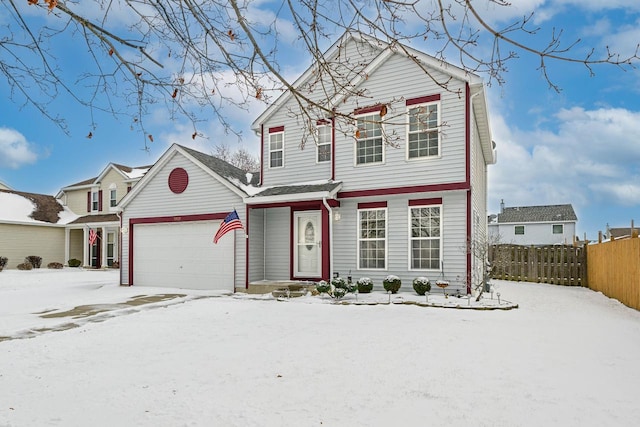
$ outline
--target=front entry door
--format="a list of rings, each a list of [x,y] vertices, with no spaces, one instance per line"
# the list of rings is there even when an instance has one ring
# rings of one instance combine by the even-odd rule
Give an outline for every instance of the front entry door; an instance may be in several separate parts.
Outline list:
[[[321,235],[321,211],[299,211],[294,213],[294,276],[298,277],[311,278],[321,277]]]

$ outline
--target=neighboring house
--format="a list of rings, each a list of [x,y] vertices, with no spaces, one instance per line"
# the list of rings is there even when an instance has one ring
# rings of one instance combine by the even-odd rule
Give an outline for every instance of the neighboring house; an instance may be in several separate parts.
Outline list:
[[[576,234],[577,217],[571,204],[534,206],[506,207],[501,201],[501,212],[497,215],[492,215],[489,222],[489,229],[490,241],[521,245],[552,245],[573,244]]]
[[[610,227],[608,223],[606,226],[605,237],[607,239],[615,239],[626,238],[631,237],[638,234],[638,228],[633,227],[624,227],[620,228],[616,227]]]
[[[329,68],[350,64],[342,75],[365,99],[336,93],[331,96],[313,88],[318,79],[313,65],[293,84],[308,96],[326,103],[336,114],[312,116],[306,126],[294,113],[300,107],[290,93],[282,94],[251,126],[261,137],[261,174],[247,174],[221,160],[178,145],[172,146],[121,202],[123,231],[121,275],[123,284],[243,290],[251,284],[273,281],[330,279],[334,275],[372,278],[379,289],[386,275],[399,275],[405,289],[410,289],[412,279],[419,276],[449,279],[452,289],[467,290],[470,282],[481,279],[484,262],[466,249],[469,241],[486,239],[487,166],[495,162],[483,82],[479,77],[408,47],[399,48],[365,36],[347,33],[323,55]],[[211,240],[224,217],[235,208],[246,232],[234,230],[214,245]],[[357,125],[341,124],[339,113],[357,115]],[[311,126],[316,140],[299,148]],[[383,125],[378,124],[384,112],[397,119]],[[393,145],[387,144],[382,135],[397,135]]]
[[[42,256],[42,267],[51,262],[66,263],[63,258],[65,243],[65,225],[78,217],[61,205],[53,196],[0,189],[0,257],[8,258],[7,269],[13,269],[23,262],[26,256]]]
[[[65,227],[64,263],[73,258],[81,260],[83,266],[98,268],[111,267],[119,260],[120,220],[118,216],[117,204],[131,189],[149,169],[150,165],[134,168],[110,162],[98,176],[63,188],[58,193],[56,197],[60,203],[79,217]],[[96,233],[96,238],[91,245],[89,238],[92,231]]]

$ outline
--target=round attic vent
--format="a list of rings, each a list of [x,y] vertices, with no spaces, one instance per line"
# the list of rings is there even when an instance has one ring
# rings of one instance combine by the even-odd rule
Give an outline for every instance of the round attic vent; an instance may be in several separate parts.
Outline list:
[[[178,194],[184,192],[188,185],[189,178],[187,173],[185,169],[181,168],[176,168],[171,171],[168,180],[168,184],[170,189],[173,193]]]

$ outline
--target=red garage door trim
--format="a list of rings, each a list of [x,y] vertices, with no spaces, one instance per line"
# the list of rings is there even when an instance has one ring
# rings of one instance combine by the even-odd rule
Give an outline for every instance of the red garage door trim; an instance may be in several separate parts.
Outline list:
[[[129,286],[134,285],[133,281],[134,259],[134,234],[135,224],[175,223],[178,222],[204,221],[211,220],[223,220],[228,215],[228,211],[221,213],[199,214],[155,217],[135,218],[129,219],[129,267],[128,276]]]

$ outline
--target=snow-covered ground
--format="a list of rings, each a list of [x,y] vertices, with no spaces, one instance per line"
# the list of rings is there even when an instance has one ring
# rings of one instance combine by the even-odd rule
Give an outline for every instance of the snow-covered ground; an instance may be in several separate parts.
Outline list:
[[[336,305],[312,296],[283,301],[182,290],[117,286],[118,271],[62,270],[0,271],[0,393],[0,426],[417,426],[434,425],[479,426],[635,426],[640,418],[640,313],[589,289],[526,283],[494,282],[503,298],[518,303],[519,309],[487,311],[433,308],[414,305]],[[182,295],[149,304],[138,304],[135,296],[173,293]],[[61,312],[83,305],[92,305],[74,315],[59,317]]]

